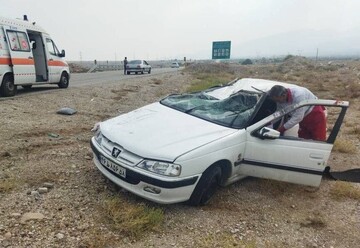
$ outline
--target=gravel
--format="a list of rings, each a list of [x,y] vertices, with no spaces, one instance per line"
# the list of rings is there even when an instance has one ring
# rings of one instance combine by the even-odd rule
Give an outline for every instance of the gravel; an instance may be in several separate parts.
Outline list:
[[[331,189],[337,185],[335,181],[323,180],[320,187],[315,189],[303,186],[249,178],[219,190],[212,202],[207,206],[196,208],[184,204],[162,205],[153,204],[116,187],[102,176],[93,164],[89,141],[92,135],[91,129],[95,123],[129,111],[158,100],[168,94],[183,91],[191,81],[191,76],[184,72],[178,71],[173,73],[139,78],[135,76],[118,83],[88,87],[71,88],[64,90],[56,89],[43,93],[23,95],[19,98],[5,100],[0,102],[1,123],[0,136],[2,140],[0,147],[0,247],[182,247],[356,247],[360,240],[360,202],[355,199],[334,200],[331,196]],[[136,204],[143,204],[162,209],[165,217],[162,226],[158,231],[144,233],[140,238],[135,239],[114,229],[104,216],[103,202],[114,197]],[[338,168],[345,163],[350,166],[355,166],[359,160],[359,145],[355,155],[333,153],[330,161]],[[359,117],[359,109],[354,108],[349,111],[346,124],[351,123]],[[74,108],[78,112],[71,116],[55,114],[62,107]]]

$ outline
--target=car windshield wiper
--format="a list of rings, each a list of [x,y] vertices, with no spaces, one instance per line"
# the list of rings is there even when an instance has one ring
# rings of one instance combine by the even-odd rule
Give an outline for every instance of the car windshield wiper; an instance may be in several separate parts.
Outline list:
[[[266,93],[266,92],[259,89],[253,86],[251,86],[252,88],[262,93]]]

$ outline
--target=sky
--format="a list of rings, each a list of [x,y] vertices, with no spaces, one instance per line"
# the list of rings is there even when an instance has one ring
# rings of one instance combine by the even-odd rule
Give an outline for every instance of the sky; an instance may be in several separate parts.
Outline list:
[[[231,59],[285,56],[289,54],[305,56],[360,56],[360,0],[354,0],[70,0],[0,0],[0,16],[10,18],[21,18],[25,13],[30,21],[34,21],[50,33],[58,48],[66,50],[66,59],[70,61],[106,61],[122,61],[126,55],[130,59],[161,60],[186,59],[212,59],[212,41],[231,41]]]

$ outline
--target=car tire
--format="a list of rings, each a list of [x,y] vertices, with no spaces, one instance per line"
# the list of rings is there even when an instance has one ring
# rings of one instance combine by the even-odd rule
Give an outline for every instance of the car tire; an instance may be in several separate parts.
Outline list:
[[[130,73],[131,72],[127,71],[127,75],[130,75]]]
[[[141,74],[144,74],[145,69],[144,68],[141,72]]]
[[[148,74],[152,73],[151,72],[151,69],[149,69]]]
[[[65,72],[64,71],[61,75],[60,82],[59,80],[58,87],[61,88],[68,88],[69,84],[69,78],[67,73]]]
[[[12,75],[5,75],[2,81],[0,89],[0,94],[5,97],[10,97],[15,95],[17,91],[17,87],[14,83],[14,79]]]
[[[201,177],[190,198],[188,202],[190,205],[195,206],[202,206],[207,204],[215,193],[221,181],[221,177],[222,173],[221,169],[218,165],[214,165],[209,168],[205,171]]]

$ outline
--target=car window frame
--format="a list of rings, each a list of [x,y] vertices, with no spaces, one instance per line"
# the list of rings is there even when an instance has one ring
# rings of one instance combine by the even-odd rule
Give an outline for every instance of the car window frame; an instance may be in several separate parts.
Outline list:
[[[274,123],[290,113],[300,108],[310,106],[321,106],[328,107],[341,108],[340,112],[336,120],[331,128],[331,132],[330,133],[325,141],[321,141],[289,136],[280,136],[279,139],[286,139],[298,141],[303,142],[319,142],[323,143],[334,144],[336,138],[339,132],[345,116],[348,106],[337,105],[331,104],[324,104],[320,102],[315,104],[297,104],[289,106],[283,109],[277,111],[265,118],[251,125],[251,126],[255,125],[260,125],[250,133],[251,135],[259,138],[259,133],[262,128],[267,127],[270,123]],[[257,124],[261,122],[264,124]]]
[[[6,30],[7,37],[9,42],[9,46],[12,51],[19,52],[29,52],[31,51],[30,47],[30,43],[28,39],[27,33],[22,31],[12,30]],[[17,44],[14,45],[18,45],[19,48],[15,48],[14,46],[13,39],[16,39],[17,43]],[[24,43],[22,42],[26,42],[27,50],[24,46]],[[21,35],[22,37],[18,36]]]

